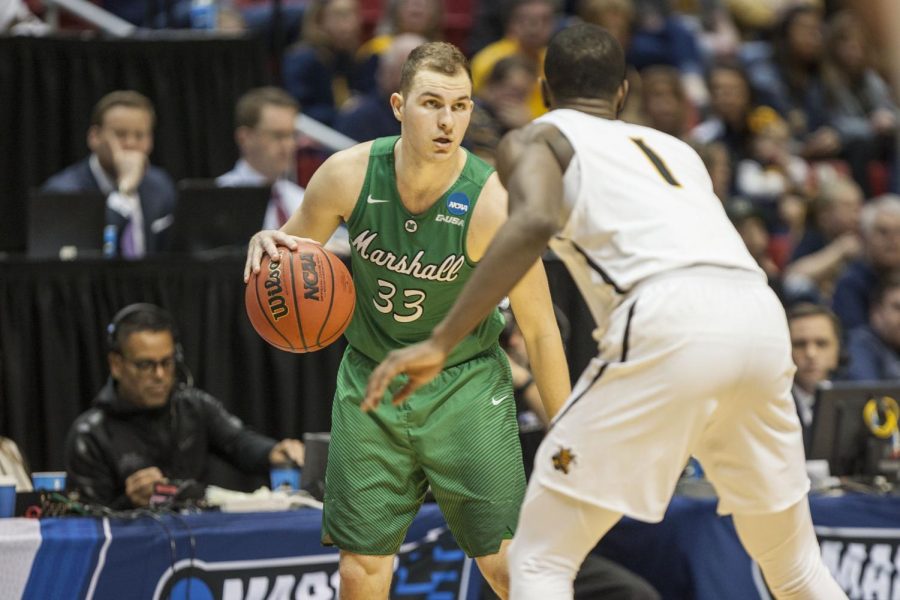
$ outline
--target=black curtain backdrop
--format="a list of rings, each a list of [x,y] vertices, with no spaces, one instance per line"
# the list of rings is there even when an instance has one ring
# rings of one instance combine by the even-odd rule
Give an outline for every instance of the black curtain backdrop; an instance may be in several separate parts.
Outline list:
[[[110,261],[42,262],[19,260],[0,261],[0,434],[15,439],[36,470],[62,469],[65,436],[73,419],[87,408],[107,377],[105,329],[115,312],[132,302],[153,302],[171,311],[177,322],[185,352],[185,363],[195,376],[195,385],[219,398],[227,408],[255,429],[276,438],[330,430],[330,412],[337,368],[344,346],[343,340],[319,352],[297,356],[272,348],[254,333],[244,310],[243,260],[237,257],[206,261],[169,258],[133,263]],[[569,316],[573,331],[567,348],[574,379],[597,351],[590,334],[594,324],[561,262],[546,262],[554,300]]]
[[[92,106],[105,94],[116,89],[133,89],[146,95],[154,102],[157,114],[154,151],[150,162],[166,169],[174,178],[216,176],[230,169],[238,154],[233,139],[233,109],[239,95],[251,88],[270,82],[265,43],[249,38],[206,38],[127,40],[32,38],[0,38],[0,251],[21,251],[25,244],[25,210],[28,191],[41,185],[50,175],[87,156],[86,137]]]

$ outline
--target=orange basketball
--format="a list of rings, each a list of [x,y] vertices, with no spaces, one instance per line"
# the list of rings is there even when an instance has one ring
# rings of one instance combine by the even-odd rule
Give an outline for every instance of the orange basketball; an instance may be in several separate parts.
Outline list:
[[[249,279],[245,293],[246,310],[254,329],[268,342],[279,349],[299,353],[311,352],[322,349],[337,340],[349,324],[355,307],[355,288],[347,268],[339,258],[319,245],[308,242],[300,242],[298,248],[292,252],[287,247],[279,247],[280,261],[272,262],[266,254],[261,263],[260,272]]]

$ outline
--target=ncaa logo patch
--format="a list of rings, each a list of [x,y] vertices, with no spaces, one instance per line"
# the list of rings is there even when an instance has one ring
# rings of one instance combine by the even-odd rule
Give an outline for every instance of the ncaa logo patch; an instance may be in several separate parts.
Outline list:
[[[459,216],[466,214],[469,209],[469,200],[466,194],[461,192],[455,192],[448,197],[447,202],[447,208],[450,213],[454,215]]]

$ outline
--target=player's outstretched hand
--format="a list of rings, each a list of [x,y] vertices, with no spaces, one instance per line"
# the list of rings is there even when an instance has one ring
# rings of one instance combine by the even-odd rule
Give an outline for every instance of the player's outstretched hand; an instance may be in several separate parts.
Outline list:
[[[403,373],[409,377],[407,383],[393,395],[393,405],[400,405],[416,390],[436,377],[443,368],[448,352],[430,339],[390,353],[370,375],[365,398],[361,405],[361,409],[366,412],[376,409],[380,404],[387,389],[392,380]]]
[[[292,251],[297,248],[298,242],[303,241],[319,244],[316,240],[294,236],[278,230],[262,230],[253,235],[249,241],[243,279],[245,283],[249,280],[250,275],[259,272],[262,259],[264,254],[268,254],[271,260],[278,262],[279,258],[277,246],[286,246]]]

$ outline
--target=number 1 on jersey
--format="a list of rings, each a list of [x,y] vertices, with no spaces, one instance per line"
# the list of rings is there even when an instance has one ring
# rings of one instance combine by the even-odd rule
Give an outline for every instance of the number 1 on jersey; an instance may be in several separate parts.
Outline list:
[[[681,187],[679,182],[673,176],[661,158],[649,147],[645,143],[642,138],[630,138],[647,157],[665,181],[669,184],[676,187]]]

